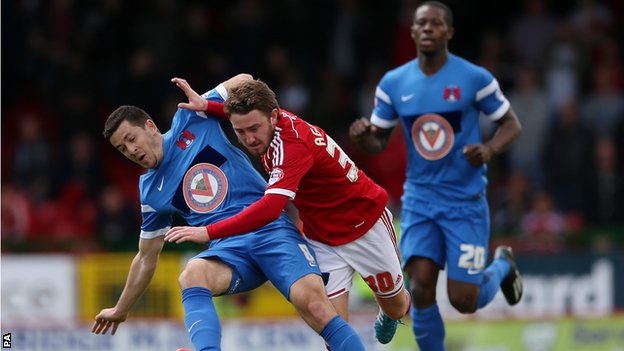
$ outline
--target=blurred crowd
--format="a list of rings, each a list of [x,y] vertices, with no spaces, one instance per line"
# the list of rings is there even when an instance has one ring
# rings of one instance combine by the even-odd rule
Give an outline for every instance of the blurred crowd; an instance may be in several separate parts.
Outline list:
[[[2,2],[2,153],[1,190],[2,250],[21,252],[135,250],[140,226],[137,179],[143,170],[122,158],[100,135],[107,114],[122,103],[144,107],[164,132],[183,94],[168,81],[174,76],[185,77],[201,93],[238,72],[247,72],[265,81],[277,92],[281,106],[326,129],[359,166],[390,192],[392,210],[398,218],[405,166],[405,145],[401,130],[395,130],[387,151],[372,158],[361,153],[347,137],[348,125],[358,117],[371,115],[375,86],[385,71],[413,58],[416,52],[409,31],[416,0],[363,1],[351,0],[214,1],[26,0]],[[544,252],[589,248],[603,250],[624,247],[624,0],[529,1],[506,2],[487,0],[475,2],[445,1],[455,13],[456,33],[449,50],[487,68],[496,76],[522,123],[525,132],[509,151],[489,165],[492,236],[494,240],[511,242],[519,251]],[[491,136],[493,126],[484,119],[482,126],[484,138]]]

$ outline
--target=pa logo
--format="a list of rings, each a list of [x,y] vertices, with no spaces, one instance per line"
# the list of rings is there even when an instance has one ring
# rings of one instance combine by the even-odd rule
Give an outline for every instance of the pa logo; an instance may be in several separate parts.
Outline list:
[[[11,338],[12,338],[11,333],[5,333],[7,334],[3,334],[3,348],[10,348],[12,347],[12,343]]]

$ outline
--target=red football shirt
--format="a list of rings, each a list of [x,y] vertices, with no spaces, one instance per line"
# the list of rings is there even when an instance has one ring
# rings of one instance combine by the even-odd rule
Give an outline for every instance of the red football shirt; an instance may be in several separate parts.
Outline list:
[[[310,124],[288,112],[281,109],[281,115],[277,122],[275,135],[266,154],[262,156],[263,165],[270,177],[265,194],[280,194],[288,196],[293,200],[303,224],[304,233],[310,238],[334,246],[350,242],[365,234],[378,220],[385,208],[388,198],[387,192],[359,170],[339,146],[320,128]]]

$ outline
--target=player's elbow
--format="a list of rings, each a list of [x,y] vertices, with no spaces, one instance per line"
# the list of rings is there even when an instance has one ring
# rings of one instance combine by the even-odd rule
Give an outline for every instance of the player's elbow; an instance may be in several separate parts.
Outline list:
[[[245,81],[253,80],[253,76],[250,75],[250,74],[242,73],[231,78],[224,82],[223,83],[224,87],[228,90],[229,90],[235,87]]]
[[[515,126],[515,138],[517,138],[522,134],[523,130],[522,126],[519,121],[516,121]]]
[[[235,81],[238,83],[245,81],[252,80],[254,79],[252,75],[247,73],[240,73],[234,77]]]

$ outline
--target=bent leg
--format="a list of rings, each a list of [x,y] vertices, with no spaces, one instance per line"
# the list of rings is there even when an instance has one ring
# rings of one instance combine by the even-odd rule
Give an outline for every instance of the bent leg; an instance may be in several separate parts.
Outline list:
[[[461,313],[473,313],[478,309],[484,307],[492,301],[498,291],[502,281],[507,276],[510,271],[510,266],[509,262],[502,258],[495,258],[493,262],[480,274],[479,284],[465,282],[449,278],[448,281],[448,293],[451,304]]]
[[[404,286],[397,295],[387,298],[376,296],[376,300],[381,309],[385,315],[394,320],[398,320],[404,317],[408,312],[410,308],[411,300],[410,295]]]
[[[508,262],[503,259],[495,259],[491,265],[486,267],[489,236],[489,211],[486,199],[482,198],[469,203],[459,204],[445,213],[445,219],[438,222],[445,234],[448,270],[448,293],[451,304],[461,313],[473,313],[479,308],[488,304],[494,297],[499,289],[501,282],[510,270]]]
[[[321,277],[313,274],[309,274],[296,281],[291,287],[290,292],[290,300],[305,322],[313,329],[319,333],[327,323],[337,314],[326,295]]]
[[[224,293],[229,287],[232,277],[232,268],[217,260],[195,258],[189,261],[179,279],[179,283],[182,289],[182,300],[185,312],[185,325],[196,350],[220,350],[221,328],[219,320],[213,301],[213,294],[218,295]]]
[[[480,290],[480,286],[475,284],[460,281],[449,278],[447,280],[447,290],[449,299],[452,306],[459,312],[463,314],[467,314],[474,313],[477,308],[477,301]]]
[[[360,351],[365,349],[361,340],[357,334],[336,312],[329,300],[326,294],[322,279],[320,276],[313,274],[308,274],[295,282],[290,289],[290,300],[304,320],[313,329],[322,336],[325,341],[332,351]]]
[[[421,257],[414,257],[409,260],[405,266],[405,270],[408,276],[410,283],[410,290],[413,302],[413,307],[410,314],[413,322],[413,331],[420,350],[425,351],[444,351],[445,327],[436,302],[436,288],[439,271],[438,265],[429,259]]]
[[[483,279],[480,285],[480,290],[477,302],[477,308],[482,308],[492,301],[498,291],[502,281],[503,281],[510,271],[511,266],[509,262],[502,258],[495,258],[491,264],[483,271]]]

